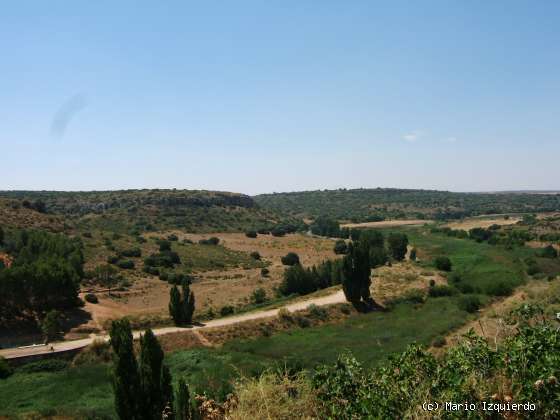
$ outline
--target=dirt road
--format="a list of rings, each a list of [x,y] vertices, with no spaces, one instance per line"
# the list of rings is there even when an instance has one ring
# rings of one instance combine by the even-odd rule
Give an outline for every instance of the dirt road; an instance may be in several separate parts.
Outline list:
[[[239,315],[212,320],[204,324],[187,328],[179,327],[166,327],[153,329],[156,336],[172,333],[225,326],[251,320],[272,317],[276,316],[281,308],[291,311],[303,310],[312,304],[319,306],[341,303],[346,301],[343,291],[340,290],[330,295],[308,299],[297,302],[274,309],[257,311]],[[89,345],[95,340],[109,340],[108,335],[93,335],[84,339],[51,343],[47,345],[38,345],[6,349],[0,350],[0,356],[9,359],[38,355],[63,352],[80,349]],[[133,335],[135,339],[138,339],[143,331],[135,331]]]

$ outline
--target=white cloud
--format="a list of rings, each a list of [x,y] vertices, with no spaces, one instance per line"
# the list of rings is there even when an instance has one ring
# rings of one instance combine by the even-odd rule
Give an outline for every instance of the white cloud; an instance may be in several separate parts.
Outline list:
[[[414,142],[418,140],[422,137],[422,132],[417,130],[406,134],[402,137],[402,139],[408,142]]]
[[[448,137],[443,140],[446,143],[455,143],[459,140],[455,137]]]

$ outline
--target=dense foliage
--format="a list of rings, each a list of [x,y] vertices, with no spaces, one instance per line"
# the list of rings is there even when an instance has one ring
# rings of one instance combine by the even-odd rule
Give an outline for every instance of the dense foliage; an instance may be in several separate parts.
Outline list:
[[[560,330],[542,321],[542,312],[528,322],[526,315],[536,313],[525,306],[519,313],[523,318],[517,320],[518,333],[509,337],[497,348],[491,346],[482,338],[471,332],[466,335],[462,343],[448,351],[443,358],[437,358],[420,346],[412,345],[404,353],[392,357],[388,365],[368,372],[350,355],[343,355],[334,366],[326,366],[317,370],[313,382],[318,391],[325,418],[338,419],[369,418],[415,418],[424,412],[425,416],[431,415],[421,407],[424,402],[438,402],[440,407],[437,414],[447,418],[458,418],[482,419],[493,413],[483,410],[483,404],[499,404],[503,416],[508,410],[510,416],[537,419],[557,419],[560,415]],[[476,403],[476,410],[443,411],[444,401]],[[535,404],[535,410],[528,409],[527,404],[522,411],[509,411],[506,403]]]
[[[286,214],[302,217],[316,218],[323,215],[336,220],[349,220],[356,222],[377,221],[386,218],[420,218],[444,220],[478,215],[499,213],[556,211],[560,209],[560,194],[500,193],[457,193],[444,191],[395,189],[391,188],[377,188],[375,189],[352,189],[324,190],[284,193],[265,194],[256,196],[255,200],[260,206]]]
[[[10,267],[0,268],[0,320],[7,320],[22,316],[41,317],[50,310],[56,309],[60,310],[74,307],[79,304],[78,294],[79,284],[83,274],[83,262],[82,245],[79,240],[39,231],[16,230],[6,232],[1,249],[14,260]]]

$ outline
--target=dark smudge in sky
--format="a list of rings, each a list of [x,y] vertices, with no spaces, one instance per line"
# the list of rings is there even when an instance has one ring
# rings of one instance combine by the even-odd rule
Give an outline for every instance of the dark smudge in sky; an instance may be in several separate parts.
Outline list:
[[[57,111],[52,121],[50,132],[53,137],[59,138],[63,137],[70,123],[77,113],[87,106],[87,100],[84,94],[78,93],[69,98]]]

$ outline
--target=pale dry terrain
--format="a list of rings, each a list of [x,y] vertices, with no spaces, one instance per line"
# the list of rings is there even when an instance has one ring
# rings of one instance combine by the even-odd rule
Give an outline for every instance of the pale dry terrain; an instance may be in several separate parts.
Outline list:
[[[508,219],[505,219],[504,216],[495,216],[497,217],[483,218],[476,218],[478,217],[469,218],[459,221],[446,224],[445,226],[453,229],[469,231],[470,229],[477,228],[482,228],[486,229],[493,225],[498,225],[503,226],[515,224],[523,219],[522,218],[513,216]]]
[[[195,273],[196,280],[191,287],[195,294],[198,314],[206,313],[210,308],[217,313],[225,304],[240,307],[249,303],[252,292],[257,288],[265,289],[268,297],[274,297],[274,288],[280,284],[285,268],[279,260],[289,252],[294,252],[298,254],[303,265],[308,266],[316,264],[327,259],[337,258],[333,251],[334,241],[329,239],[311,237],[300,234],[287,235],[283,237],[274,237],[270,235],[260,235],[256,238],[247,238],[243,233],[186,234],[179,231],[172,231],[153,235],[164,236],[174,233],[182,240],[189,239],[194,242],[213,236],[220,238],[221,245],[232,250],[247,252],[258,251],[270,272],[267,277],[262,277],[260,268],[226,268]],[[67,337],[74,338],[82,334],[103,330],[108,320],[128,316],[138,319],[145,319],[157,324],[162,322],[168,318],[169,284],[152,276],[142,276],[135,279],[131,287],[126,291],[96,292],[100,302],[96,304],[87,303],[84,309],[91,314],[92,320],[74,329]]]
[[[351,223],[346,224],[342,224],[341,227],[346,228],[382,228],[404,226],[413,226],[417,225],[420,226],[432,222],[431,220],[415,219],[409,220],[387,220],[375,222]]]

